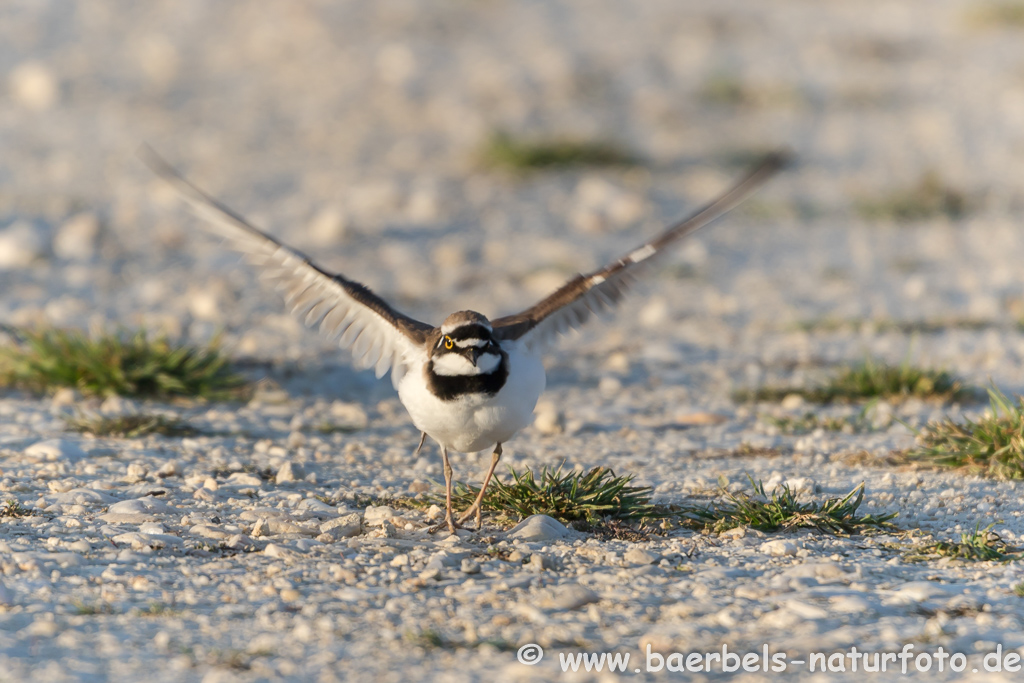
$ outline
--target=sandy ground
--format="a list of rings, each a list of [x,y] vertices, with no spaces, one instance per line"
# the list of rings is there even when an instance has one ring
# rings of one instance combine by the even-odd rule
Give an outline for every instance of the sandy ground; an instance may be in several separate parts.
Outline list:
[[[287,389],[242,406],[160,407],[232,436],[93,440],[65,431],[60,416],[89,401],[0,395],[1,488],[35,513],[0,526],[0,667],[11,680],[563,680],[556,653],[619,651],[760,651],[763,643],[797,661],[816,651],[962,651],[986,681],[982,655],[1023,646],[1024,603],[1010,589],[1024,577],[1015,564],[906,563],[894,537],[834,538],[811,534],[711,538],[683,531],[634,545],[549,529],[535,537],[439,539],[422,533],[423,514],[366,507],[367,496],[421,492],[441,475],[435,452],[411,459],[416,436],[388,382],[348,368],[346,356],[287,316],[277,297],[210,238],[134,155],[147,141],[207,189],[324,265],[362,281],[411,314],[435,322],[464,307],[499,316],[525,307],[572,275],[618,255],[721,190],[760,150],[789,148],[799,162],[742,209],[685,244],[618,315],[567,339],[549,359],[548,405],[565,430],[527,429],[505,449],[515,467],[607,465],[634,474],[667,502],[703,501],[720,480],[790,482],[810,496],[838,495],[865,481],[868,511],[899,511],[898,524],[947,538],[990,522],[1011,542],[1024,535],[1019,484],[861,463],[849,454],[885,455],[913,441],[900,423],[866,434],[778,435],[758,414],[800,414],[804,406],[736,405],[729,396],[737,388],[814,380],[836,364],[872,356],[950,369],[974,384],[1024,391],[1024,282],[1018,222],[1024,213],[1024,28],[986,21],[984,3],[944,1],[836,3],[730,1],[425,2],[4,2],[0,21],[0,323],[145,326],[202,341],[223,329],[226,348]],[[618,143],[642,158],[640,166],[512,176],[480,167],[478,150],[496,130],[529,137],[572,136]],[[862,208],[930,174],[965,197],[967,212],[908,220],[866,216]],[[895,409],[910,424],[984,407],[910,402]],[[748,674],[751,680],[811,677],[805,664]],[[477,478],[489,459],[459,455],[454,462],[460,478]],[[352,432],[316,436],[307,427],[326,421],[354,421]],[[548,652],[535,667],[516,662],[516,650],[532,642]],[[362,518],[353,537],[322,531],[354,514]],[[683,424],[703,412],[727,418],[716,424]],[[570,680],[614,680],[614,674],[578,673]],[[113,400],[102,408],[113,413],[141,407]],[[939,680],[961,680],[964,674],[931,670]],[[526,561],[496,559],[489,546]],[[773,451],[741,456],[744,444]]]

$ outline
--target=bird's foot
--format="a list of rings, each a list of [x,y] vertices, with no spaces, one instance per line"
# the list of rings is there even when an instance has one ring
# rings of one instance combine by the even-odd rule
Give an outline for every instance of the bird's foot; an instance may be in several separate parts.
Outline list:
[[[455,521],[451,515],[447,515],[446,519],[428,528],[426,532],[433,534],[446,527],[447,527],[450,533],[454,535],[458,529],[465,529],[465,528],[460,521]]]
[[[479,505],[475,504],[468,509],[457,519],[456,524],[459,525],[465,524],[468,520],[475,516],[476,528],[470,530],[479,531],[482,529],[482,511]]]

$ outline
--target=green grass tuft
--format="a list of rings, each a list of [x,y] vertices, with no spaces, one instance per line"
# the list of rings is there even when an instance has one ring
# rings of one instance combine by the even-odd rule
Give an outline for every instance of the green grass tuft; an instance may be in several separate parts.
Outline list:
[[[979,522],[974,531],[962,533],[959,541],[936,541],[918,546],[905,556],[908,561],[923,561],[945,557],[969,561],[988,561],[1007,562],[1020,559],[1024,554],[1024,550],[1006,544],[999,535],[991,531],[994,523],[982,529]]]
[[[513,139],[509,134],[499,133],[492,137],[482,151],[481,156],[483,161],[487,166],[520,172],[542,169],[555,169],[588,166],[612,166],[634,165],[638,162],[634,156],[615,144],[605,142],[559,139],[530,141]]]
[[[908,188],[893,191],[877,199],[866,199],[859,202],[856,208],[862,217],[870,220],[917,221],[939,216],[959,218],[966,214],[970,207],[967,196],[961,191],[949,186],[933,171],[922,176],[918,183]]]
[[[812,412],[806,412],[799,417],[760,415],[760,420],[769,425],[776,427],[780,433],[790,435],[799,435],[811,433],[819,429],[827,431],[850,433],[859,433],[872,431],[873,427],[871,421],[866,416],[868,406],[857,415],[840,417],[822,416]]]
[[[563,473],[561,465],[556,469],[541,468],[536,474],[528,469],[521,473],[509,467],[512,481],[506,484],[494,477],[483,500],[483,508],[517,520],[536,514],[544,514],[564,522],[583,520],[594,522],[605,517],[616,517],[622,519],[637,519],[663,516],[660,508],[650,502],[652,491],[650,487],[629,486],[635,475],[617,477],[610,468],[596,467],[585,473],[573,472]],[[471,506],[480,489],[456,481],[454,488],[453,503],[457,508]]]
[[[143,330],[130,335],[108,332],[92,338],[78,331],[49,329],[41,331],[17,331],[17,343],[0,347],[0,385],[45,393],[60,387],[72,387],[88,395],[108,396],[113,395],[159,398],[185,397],[218,400],[238,398],[244,393],[245,385],[243,378],[231,371],[216,342],[204,347],[172,343],[164,336],[150,339]]]
[[[770,532],[806,528],[812,528],[824,533],[846,535],[860,532],[868,528],[884,528],[893,526],[890,521],[899,513],[887,513],[879,515],[858,515],[857,511],[863,501],[865,484],[861,483],[842,498],[829,498],[822,502],[798,502],[796,493],[785,486],[779,487],[770,496],[766,493],[762,482],[753,483],[754,494],[724,492],[725,503],[705,508],[699,508],[688,511],[690,518],[702,524],[706,530],[716,533],[739,527],[746,526],[765,532]]]
[[[792,394],[800,395],[809,402],[822,403],[878,398],[891,399],[901,399],[912,398],[949,400],[970,398],[974,393],[963,386],[962,382],[946,371],[916,368],[907,363],[896,366],[869,359],[863,363],[845,368],[828,382],[821,387],[764,387],[734,392],[734,400],[742,402],[749,401],[764,401],[777,402]]]
[[[199,431],[178,418],[158,415],[135,414],[137,415],[107,416],[79,416],[65,419],[66,426],[71,430],[100,437],[135,438],[152,434],[174,437],[193,436],[199,434]]]
[[[1011,589],[1014,594],[1019,597],[1024,597],[1024,582],[1021,582],[1014,585]]]
[[[989,388],[990,413],[976,420],[966,418],[961,422],[948,418],[928,424],[917,433],[917,445],[906,453],[907,459],[945,467],[964,469],[972,473],[1007,479],[1024,479],[1024,397],[1019,397],[1016,405],[997,389]]]
[[[6,500],[0,507],[0,517],[13,517],[17,518],[29,516],[31,512],[15,499],[11,498]]]

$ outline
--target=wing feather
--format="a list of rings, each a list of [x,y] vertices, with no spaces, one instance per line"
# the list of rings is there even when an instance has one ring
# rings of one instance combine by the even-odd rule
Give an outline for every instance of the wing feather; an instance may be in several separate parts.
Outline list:
[[[224,238],[251,264],[261,269],[260,279],[270,283],[283,294],[289,310],[311,327],[319,325],[321,331],[330,338],[337,338],[341,348],[351,348],[353,357],[361,366],[374,368],[378,378],[392,370],[392,380],[396,385],[404,371],[402,365],[424,345],[433,327],[398,312],[362,284],[322,270],[301,253],[284,245],[193,185],[149,148],[142,148],[139,155],[157,174],[170,183],[198,214],[207,219],[212,232]]]
[[[785,154],[775,153],[767,156],[727,191],[691,216],[669,227],[662,234],[602,268],[587,275],[578,275],[539,303],[519,313],[491,321],[497,338],[508,340],[521,340],[530,348],[542,347],[551,343],[561,334],[584,324],[592,315],[612,308],[621,301],[629,289],[658,258],[668,246],[726,213],[741,202],[763,183],[785,166],[788,160]]]

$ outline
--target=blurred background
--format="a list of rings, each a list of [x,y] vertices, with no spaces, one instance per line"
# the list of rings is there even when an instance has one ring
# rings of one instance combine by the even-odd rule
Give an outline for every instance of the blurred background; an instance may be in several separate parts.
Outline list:
[[[710,198],[767,149],[792,149],[798,164],[735,214],[681,246],[642,295],[610,322],[566,343],[552,365],[570,368],[621,349],[651,367],[711,359],[734,384],[754,380],[784,361],[914,357],[955,368],[976,382],[996,373],[1004,386],[1022,388],[1024,280],[1020,219],[1024,214],[1024,3],[942,0],[857,3],[740,0],[556,1],[471,0],[354,2],[304,0],[276,3],[188,0],[115,1],[8,0],[0,8],[0,322],[16,325],[145,326],[201,341],[222,329],[235,356],[314,363],[332,346],[292,321],[275,295],[258,286],[254,273],[201,232],[179,202],[134,156],[146,141],[202,187],[327,267],[362,281],[406,311],[435,323],[452,310],[472,307],[495,317],[525,307],[573,274],[602,264]]]

